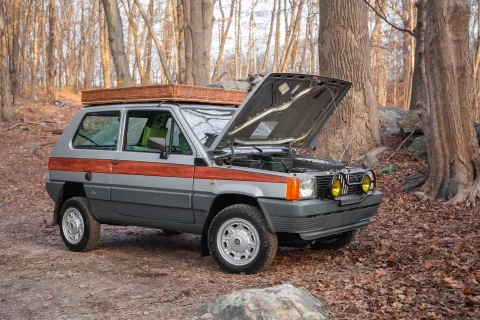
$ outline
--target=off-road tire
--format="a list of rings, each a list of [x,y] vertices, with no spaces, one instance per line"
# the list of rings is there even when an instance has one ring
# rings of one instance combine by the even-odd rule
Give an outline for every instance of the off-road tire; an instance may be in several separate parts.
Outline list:
[[[217,214],[211,223],[208,232],[208,246],[211,254],[221,269],[229,273],[237,273],[254,274],[262,271],[270,265],[273,261],[277,252],[278,242],[277,235],[269,231],[266,222],[260,209],[252,205],[240,204],[236,204],[225,208]],[[257,231],[259,238],[257,241],[259,246],[259,251],[250,263],[241,266],[233,265],[226,260],[219,251],[217,244],[217,235],[221,226],[227,221],[236,218],[248,221]]]
[[[94,217],[88,200],[84,197],[75,197],[67,200],[63,205],[60,214],[59,226],[62,239],[69,250],[76,252],[84,252],[93,250],[96,248],[100,235],[101,225]],[[72,207],[78,210],[83,218],[84,226],[84,231],[83,236],[79,242],[75,244],[72,243],[67,240],[63,228],[63,216],[66,211]]]
[[[336,236],[330,237],[323,239],[319,239],[314,242],[315,243],[310,244],[311,249],[316,250],[333,250],[338,249],[344,247],[352,242],[354,238],[356,232],[352,230],[352,232],[343,233]]]

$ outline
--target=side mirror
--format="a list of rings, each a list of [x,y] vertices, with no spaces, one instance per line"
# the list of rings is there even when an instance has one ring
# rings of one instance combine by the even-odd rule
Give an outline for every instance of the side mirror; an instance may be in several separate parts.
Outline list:
[[[160,158],[166,158],[165,154],[166,148],[166,142],[164,138],[155,138],[151,137],[153,138],[149,138],[147,143],[147,147],[153,149],[159,149],[161,152]]]

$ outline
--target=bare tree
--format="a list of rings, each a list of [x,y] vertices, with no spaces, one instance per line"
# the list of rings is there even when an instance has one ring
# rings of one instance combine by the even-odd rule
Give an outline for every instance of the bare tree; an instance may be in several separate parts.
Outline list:
[[[236,0],[231,0],[230,11],[229,16],[226,23],[226,28],[225,25],[225,20],[226,20],[223,6],[221,0],[219,0],[219,6],[222,17],[221,24],[221,37],[219,51],[216,63],[215,64],[213,73],[211,81],[218,81],[219,77],[218,73],[223,61],[223,57],[225,45],[235,11]]]
[[[33,39],[32,54],[31,79],[30,84],[30,88],[31,92],[30,97],[31,100],[37,100],[36,90],[38,83],[38,78],[37,73],[38,75],[39,53],[38,55],[39,47],[39,24],[41,12],[40,2],[39,0],[35,0],[34,11],[35,16],[34,17]]]
[[[0,100],[0,121],[7,121],[11,120],[13,116],[12,111],[10,71],[9,69],[8,54],[8,49],[7,34],[5,20],[5,11],[3,5],[4,4],[0,4]]]
[[[426,84],[423,78],[424,76],[423,66],[425,57],[425,47],[426,25],[427,14],[426,7],[426,0],[420,0],[416,2],[417,12],[417,22],[415,30],[415,40],[416,38],[415,52],[414,73],[413,73],[411,97],[410,101],[410,105],[409,109],[412,110],[417,109],[417,104],[422,101],[426,101]]]
[[[117,78],[117,83],[119,87],[132,85],[132,80],[127,62],[123,37],[123,28],[118,5],[116,0],[102,0],[108,28],[109,41],[111,52],[114,62]]]
[[[56,30],[56,5],[55,0],[49,0],[49,4],[48,8],[49,12],[49,33],[47,51],[47,87],[46,100],[48,103],[52,103],[56,101],[55,78],[56,73],[55,68]]]
[[[321,0],[320,5],[319,58],[322,74],[346,80],[352,82],[353,86],[340,106],[341,112],[337,111],[336,116],[330,118],[322,129],[320,134],[322,138],[318,140],[316,155],[340,159],[346,147],[350,156],[357,157],[364,154],[372,148],[377,146],[380,142],[377,105],[370,76],[369,40],[368,29],[368,7],[364,2],[353,0]]]

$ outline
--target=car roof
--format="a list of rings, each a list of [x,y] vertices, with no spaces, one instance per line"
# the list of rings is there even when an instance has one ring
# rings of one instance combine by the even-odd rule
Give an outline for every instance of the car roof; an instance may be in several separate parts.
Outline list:
[[[231,110],[235,111],[239,109],[234,105],[230,106],[210,104],[190,103],[174,102],[170,102],[154,103],[149,102],[145,103],[127,103],[123,104],[115,103],[117,104],[94,105],[85,105],[82,110],[88,109],[88,111],[99,110],[105,110],[111,108],[127,108],[131,109],[142,108],[153,108],[163,106],[175,108],[202,109]]]

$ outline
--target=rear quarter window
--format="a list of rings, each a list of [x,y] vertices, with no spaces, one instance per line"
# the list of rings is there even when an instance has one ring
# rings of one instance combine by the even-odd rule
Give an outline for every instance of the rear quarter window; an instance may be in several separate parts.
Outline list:
[[[98,112],[86,114],[78,128],[73,139],[73,147],[77,149],[86,149],[109,150],[116,150],[118,138],[120,122],[120,112],[116,111],[111,111],[107,112]]]

